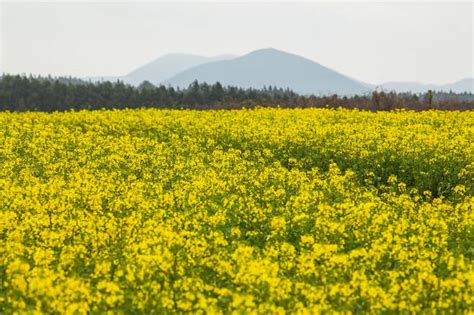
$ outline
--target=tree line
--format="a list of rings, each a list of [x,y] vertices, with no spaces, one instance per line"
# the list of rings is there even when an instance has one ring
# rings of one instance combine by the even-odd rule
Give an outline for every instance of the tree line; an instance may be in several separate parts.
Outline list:
[[[334,95],[328,96],[308,96],[300,95],[290,90],[270,86],[259,89],[246,89],[230,86],[224,86],[219,83],[212,84],[193,82],[185,90],[168,86],[155,86],[146,80],[137,88],[119,81],[94,83],[72,78],[37,77],[21,75],[5,75],[0,78],[0,111],[38,111],[51,112],[55,111],[109,109],[140,108],[233,109],[261,106],[292,108],[335,108],[340,107],[352,109],[377,110],[409,109],[416,110],[438,109],[447,110],[474,110],[474,94],[465,92],[461,94],[429,91],[423,94],[400,93],[380,91],[374,91],[370,94],[365,95],[343,96]]]

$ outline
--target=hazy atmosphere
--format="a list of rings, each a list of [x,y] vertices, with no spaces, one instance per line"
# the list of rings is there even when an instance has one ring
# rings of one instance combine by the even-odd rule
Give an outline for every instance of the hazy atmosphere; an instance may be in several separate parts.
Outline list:
[[[254,50],[271,47],[303,56],[354,78],[375,84],[390,81],[416,81],[424,83],[444,84],[473,76],[473,36],[472,3],[307,3],[244,3],[182,2],[174,3],[152,2],[135,3],[131,2],[100,3],[82,2],[1,2],[1,56],[0,71],[6,73],[24,73],[79,76],[120,76],[165,54],[178,52],[210,56],[225,54],[242,55]]]

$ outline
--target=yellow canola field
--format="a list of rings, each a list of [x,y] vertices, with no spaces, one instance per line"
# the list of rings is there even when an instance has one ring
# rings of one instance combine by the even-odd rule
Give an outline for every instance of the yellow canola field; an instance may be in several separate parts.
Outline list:
[[[54,113],[0,113],[0,313],[59,313],[63,314],[132,313],[280,313],[313,314],[323,312],[379,313],[385,311],[408,313],[433,311],[459,313],[474,311],[474,217],[473,206],[474,144],[474,112],[371,112],[319,109],[290,110],[261,108],[254,110],[226,111],[136,110]]]

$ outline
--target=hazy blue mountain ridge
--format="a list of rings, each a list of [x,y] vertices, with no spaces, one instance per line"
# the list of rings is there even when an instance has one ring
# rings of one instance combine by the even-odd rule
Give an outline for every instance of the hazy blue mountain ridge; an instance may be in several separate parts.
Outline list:
[[[140,67],[121,77],[102,77],[88,78],[93,81],[115,81],[119,80],[132,85],[137,86],[146,80],[157,86],[161,84],[185,88],[195,80],[212,84],[218,81],[224,85],[259,89],[265,86],[272,86],[280,88],[289,88],[300,94],[328,95],[333,94],[344,95],[365,94],[370,93],[376,88],[386,91],[421,93],[431,90],[460,93],[467,92],[474,93],[474,78],[468,78],[452,83],[443,85],[425,84],[414,82],[388,82],[381,84],[372,84],[347,76],[306,58],[272,48],[267,48],[254,51],[242,56],[223,55],[214,57],[207,57],[190,54],[169,54],[158,58]]]
[[[194,80],[201,82],[214,83],[218,81],[224,85],[230,85],[245,88],[262,88],[269,85],[284,88],[289,88],[300,94],[360,94],[370,92],[370,89],[356,81],[306,58],[270,48],[258,50],[237,58],[203,64],[186,70],[163,82],[163,84],[185,88]]]
[[[474,78],[467,78],[448,84],[439,85],[431,84],[424,84],[416,82],[387,82],[379,85],[380,88],[384,90],[391,91],[393,90],[399,92],[423,93],[429,90],[449,92],[450,91],[457,93],[469,92],[474,93]]]
[[[201,64],[227,59],[235,58],[231,55],[224,55],[212,57],[207,57],[189,54],[169,54],[158,58],[151,62],[134,70],[125,76],[123,77],[123,81],[136,86],[146,80],[155,85],[157,85],[177,74],[185,70]]]

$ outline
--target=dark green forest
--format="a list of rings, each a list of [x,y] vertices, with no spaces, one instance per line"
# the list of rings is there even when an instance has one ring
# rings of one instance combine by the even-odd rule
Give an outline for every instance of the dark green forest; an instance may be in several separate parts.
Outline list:
[[[224,86],[219,83],[211,84],[194,82],[185,89],[179,89],[163,86],[155,86],[146,81],[136,88],[119,81],[95,83],[73,78],[36,77],[21,75],[3,75],[0,80],[0,111],[38,111],[51,112],[55,111],[138,108],[199,109],[227,109],[250,108],[260,106],[294,108],[355,108],[367,110],[389,110],[405,108],[411,110],[426,110],[431,109],[454,110],[474,110],[474,94],[470,93],[459,94],[433,91],[423,94],[400,93],[380,91],[375,91],[368,95],[344,96],[333,95],[329,96],[307,96],[299,95],[290,90],[269,86],[262,89],[245,89],[229,86]]]

